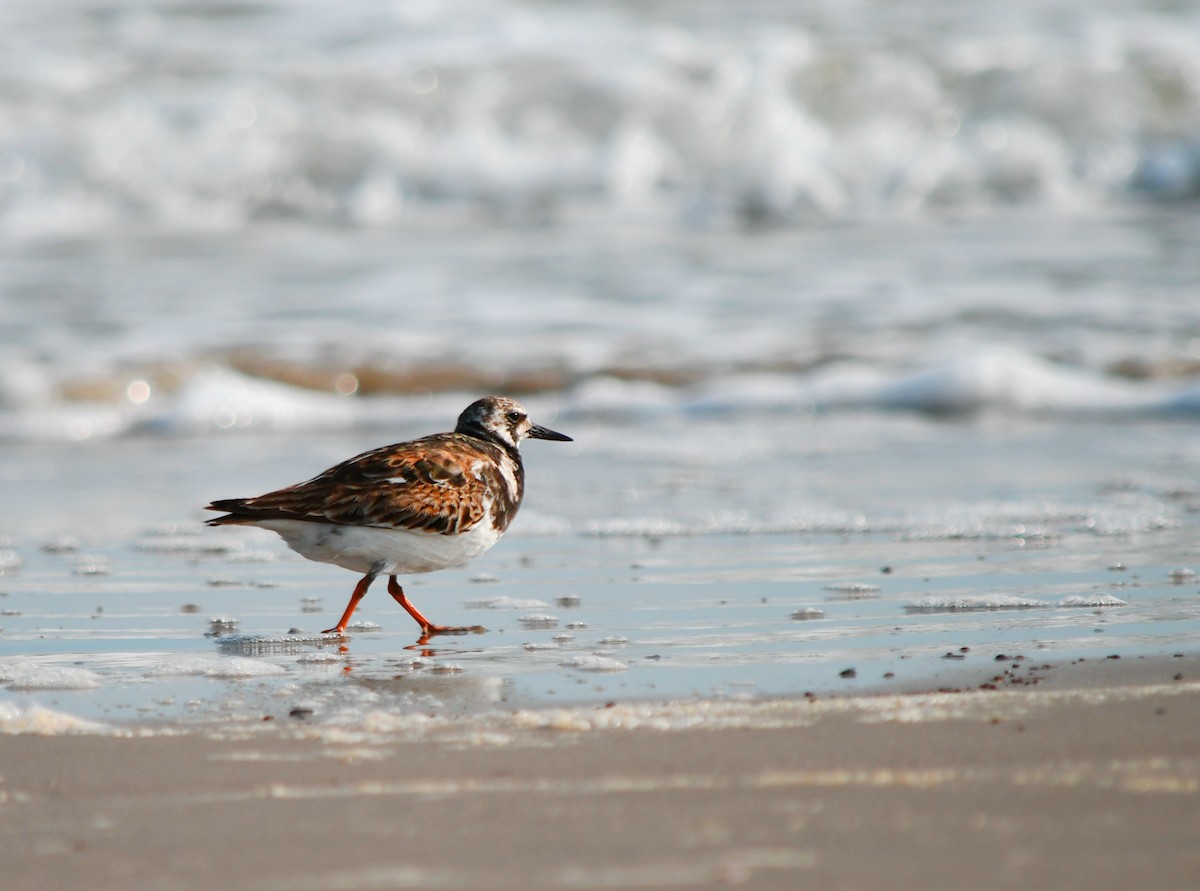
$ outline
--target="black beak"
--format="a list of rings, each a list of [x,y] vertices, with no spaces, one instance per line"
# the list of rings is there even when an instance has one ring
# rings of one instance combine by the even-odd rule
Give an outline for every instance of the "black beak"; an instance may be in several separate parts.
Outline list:
[[[528,434],[530,438],[545,440],[571,442],[572,438],[566,435],[538,425],[532,425]]]

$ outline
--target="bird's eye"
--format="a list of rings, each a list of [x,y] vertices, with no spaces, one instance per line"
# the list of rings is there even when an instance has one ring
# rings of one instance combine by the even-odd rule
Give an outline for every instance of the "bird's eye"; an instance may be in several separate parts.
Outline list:
[[[519,411],[511,410],[506,415],[506,419],[512,424],[516,424],[522,420],[523,416]]]

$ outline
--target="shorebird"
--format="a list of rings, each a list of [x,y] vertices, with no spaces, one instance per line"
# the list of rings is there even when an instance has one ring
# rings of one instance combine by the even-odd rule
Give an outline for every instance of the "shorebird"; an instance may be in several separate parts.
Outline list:
[[[388,592],[422,627],[422,641],[434,634],[461,633],[483,629],[434,625],[410,601],[397,581],[397,575],[430,572],[461,565],[490,549],[506,531],[522,503],[525,476],[518,445],[526,438],[571,442],[571,437],[532,423],[519,402],[492,395],[475,401],[460,414],[454,432],[437,434],[368,451],[339,464],[305,482],[255,497],[215,500],[205,509],[227,512],[206,525],[251,525],[277,532],[291,549],[311,560],[330,563],[362,574],[337,625],[321,633],[342,634],[361,599],[377,576],[388,575]]]

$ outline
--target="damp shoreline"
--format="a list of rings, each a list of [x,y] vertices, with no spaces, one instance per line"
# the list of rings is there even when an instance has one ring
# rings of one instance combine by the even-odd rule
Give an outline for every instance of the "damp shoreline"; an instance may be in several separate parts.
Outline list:
[[[835,696],[812,699],[550,709],[404,728],[381,722],[352,732],[295,719],[167,735],[0,735],[0,790],[12,819],[0,842],[9,879],[21,887],[63,887],[85,881],[93,888],[211,887],[237,875],[258,888],[507,887],[722,887],[735,882],[774,890],[810,881],[921,889],[950,875],[984,889],[1048,880],[1063,888],[1184,887],[1194,873],[1196,830],[1190,807],[1200,783],[1200,762],[1189,738],[1200,712],[1200,666],[1195,656],[1164,660],[1108,660],[1048,672],[1045,685],[1007,690]],[[375,827],[370,833],[330,831],[346,824]],[[958,687],[975,681],[958,666]]]

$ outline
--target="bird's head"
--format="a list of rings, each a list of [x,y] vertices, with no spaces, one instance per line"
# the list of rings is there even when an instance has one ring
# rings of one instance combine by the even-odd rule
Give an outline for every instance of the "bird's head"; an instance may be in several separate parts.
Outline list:
[[[530,438],[557,441],[573,441],[570,437],[533,423],[522,405],[514,400],[505,397],[489,396],[480,399],[468,406],[459,416],[455,432],[483,439],[497,440],[503,444],[516,449],[524,439]]]

